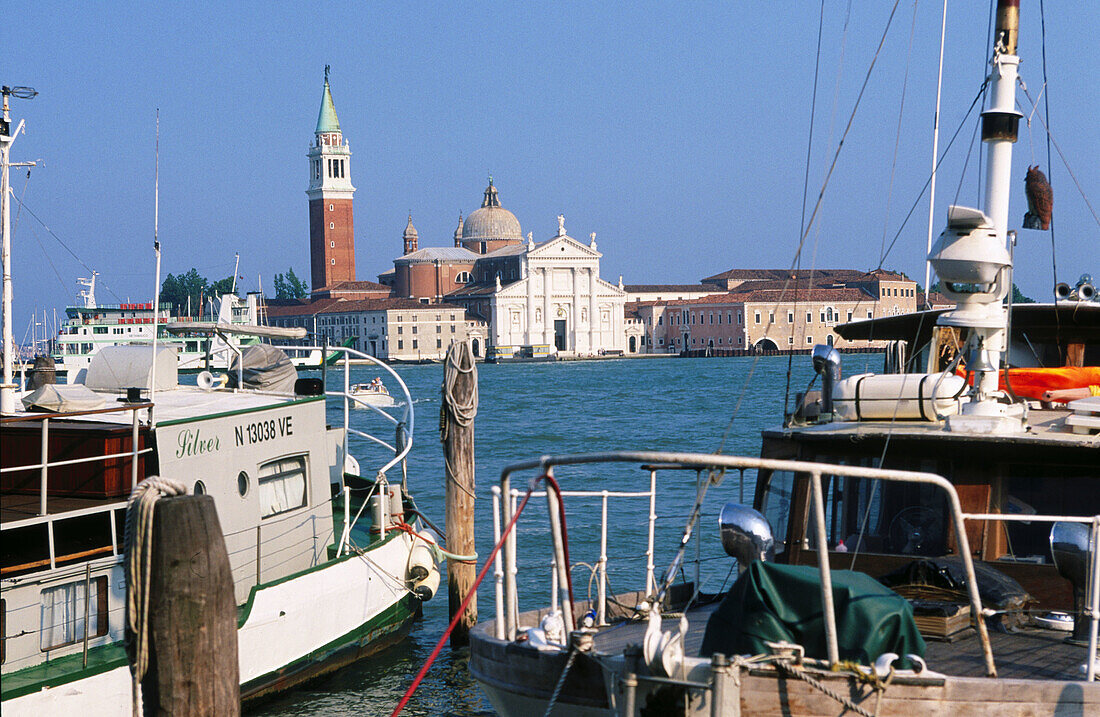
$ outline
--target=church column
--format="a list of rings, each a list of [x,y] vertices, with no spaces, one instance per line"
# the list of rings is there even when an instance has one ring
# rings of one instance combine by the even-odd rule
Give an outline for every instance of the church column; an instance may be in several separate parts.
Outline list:
[[[594,354],[598,351],[601,342],[597,338],[597,333],[600,319],[598,311],[597,294],[597,277],[596,270],[591,267],[588,269],[589,283],[589,351]]]
[[[544,344],[553,345],[554,341],[553,326],[553,320],[551,302],[551,294],[552,282],[551,269],[547,267],[542,270],[543,276],[544,309],[543,307]]]
[[[571,311],[571,334],[572,338],[571,347],[575,353],[580,350],[579,339],[581,334],[580,329],[580,324],[581,302],[580,296],[581,290],[580,284],[581,280],[581,270],[577,267],[572,267],[572,277],[573,293]]]
[[[527,290],[527,325],[525,335],[525,344],[530,345],[537,343],[535,333],[535,293],[534,289],[535,277],[530,264],[530,256],[525,259],[526,268]]]

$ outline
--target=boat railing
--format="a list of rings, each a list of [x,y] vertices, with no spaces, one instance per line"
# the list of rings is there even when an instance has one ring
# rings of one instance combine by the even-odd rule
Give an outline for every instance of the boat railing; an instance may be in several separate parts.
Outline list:
[[[138,472],[139,467],[138,456],[152,452],[152,447],[140,449],[139,432],[141,425],[140,410],[152,410],[154,404],[147,402],[102,409],[53,413],[38,413],[0,418],[0,425],[6,426],[18,423],[36,422],[40,423],[40,462],[32,464],[16,466],[5,466],[0,469],[0,474],[36,470],[40,471],[39,504],[39,516],[48,516],[48,483],[49,469],[59,467],[131,457],[131,486],[136,486],[139,481]],[[132,411],[131,450],[127,451],[65,460],[49,461],[50,425],[51,421],[122,412]],[[27,524],[26,519],[3,526],[5,530]],[[52,531],[51,533],[51,556],[52,554]]]
[[[1077,523],[1089,526],[1089,549],[1086,597],[1088,603],[1083,613],[1089,617],[1089,640],[1088,655],[1093,657],[1085,665],[1087,682],[1096,680],[1098,636],[1100,632],[1100,515],[1085,516],[1027,514],[972,513],[963,513],[963,520],[976,521],[1016,522],[1027,523]]]
[[[705,454],[632,451],[552,456],[513,464],[502,469],[499,496],[512,496],[511,477],[516,472],[537,470],[541,475],[553,477],[555,467],[586,464],[632,463],[653,467],[715,471],[732,470],[754,470],[787,471],[809,476],[812,507],[815,522],[827,655],[831,665],[840,662],[826,529],[822,475],[840,476],[932,485],[942,490],[946,495],[967,580],[967,591],[988,675],[995,676],[996,672],[989,636],[985,625],[975,572],[960,501],[954,485],[937,474],[801,461]],[[511,640],[516,638],[518,617],[516,544],[513,530],[497,558],[496,573],[503,586],[497,601],[497,638]],[[567,629],[572,629],[573,621],[566,587],[571,566],[564,565],[561,559],[565,552],[557,498],[553,491],[547,491],[551,538],[557,562],[558,583]],[[493,518],[510,526],[517,511],[511,500],[506,500]],[[1096,632],[1097,611],[1093,611],[1093,636]],[[1095,567],[1097,550],[1093,549],[1093,563]],[[1100,572],[1093,569],[1093,581]],[[971,519],[987,517],[974,514]],[[1072,520],[1094,521],[1077,517]],[[1095,639],[1089,649],[1095,650]]]
[[[400,463],[404,475],[406,458],[412,446],[414,431],[414,419],[413,402],[409,389],[398,373],[382,360],[352,348],[341,346],[288,345],[276,347],[282,349],[321,350],[323,359],[321,367],[326,396],[341,399],[343,406],[343,437],[341,462],[346,461],[349,455],[348,444],[350,434],[380,445],[394,454],[376,473],[381,476]],[[395,416],[351,394],[350,370],[352,366],[351,359],[363,361],[385,371],[398,384],[403,400],[400,415]],[[395,426],[396,436],[393,445],[385,440],[350,426],[351,408],[357,405],[367,408]],[[337,360],[343,370],[341,390],[330,391],[327,387],[327,364],[324,359],[332,352],[343,354],[343,360]]]
[[[562,491],[562,496],[583,499],[599,499],[601,508],[600,537],[600,553],[594,569],[597,581],[596,625],[608,625],[606,615],[608,580],[607,576],[608,558],[607,548],[608,528],[608,508],[610,499],[648,499],[649,511],[647,523],[647,547],[645,553],[646,599],[652,597],[656,592],[654,553],[654,542],[656,519],[656,498],[657,468],[650,470],[649,491]],[[512,489],[508,495],[508,508],[502,513],[501,509],[502,493],[499,485],[491,488],[493,520],[494,542],[500,541],[502,515],[514,516],[520,491]],[[504,605],[505,579],[499,555],[495,562],[495,582],[497,613],[498,618],[495,624],[496,636],[503,640],[505,631],[505,622],[502,618],[501,610]],[[551,581],[551,610],[558,610],[559,582],[558,564],[555,552],[550,561]],[[511,605],[511,621],[514,626],[518,619],[518,605],[513,601]],[[538,498],[547,497],[547,491],[532,491],[529,497]],[[518,522],[508,539],[513,543],[518,531]],[[511,582],[515,581],[514,571]]]

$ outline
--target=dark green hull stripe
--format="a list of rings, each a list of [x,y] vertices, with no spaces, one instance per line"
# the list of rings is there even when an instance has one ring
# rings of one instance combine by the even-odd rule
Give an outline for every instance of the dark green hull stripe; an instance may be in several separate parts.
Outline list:
[[[6,701],[46,688],[57,687],[128,665],[125,650],[121,641],[88,649],[88,667],[83,667],[83,655],[78,653],[58,658],[3,675],[0,685],[0,700]],[[344,647],[353,647],[364,656],[374,651],[371,647],[372,642],[404,627],[419,614],[420,600],[407,593],[403,598],[364,624],[277,671],[251,681],[242,687],[242,695],[258,696],[275,690],[264,688],[269,683],[278,683],[288,675],[307,667]],[[357,554],[349,554],[273,581],[253,587],[245,604],[238,609],[238,628],[243,627],[249,616],[257,590],[283,583],[326,568],[349,559],[358,559]],[[371,545],[365,552],[369,552],[397,538],[401,533],[394,530],[383,540]],[[287,686],[294,684],[327,670],[311,672],[303,678],[291,681]],[[336,664],[331,670],[359,658],[354,657]],[[262,690],[253,695],[254,690]]]

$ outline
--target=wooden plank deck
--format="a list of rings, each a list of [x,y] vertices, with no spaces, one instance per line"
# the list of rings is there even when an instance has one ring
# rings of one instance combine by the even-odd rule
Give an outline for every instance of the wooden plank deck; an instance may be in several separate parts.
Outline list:
[[[993,653],[999,677],[1017,679],[1084,680],[1080,667],[1085,662],[1087,648],[1063,643],[1066,633],[1036,628],[1028,628],[1015,633],[990,632]],[[951,643],[927,641],[925,659],[930,670],[953,676],[980,677],[985,675],[983,654],[976,632],[969,636]],[[596,647],[600,652],[618,654],[629,644],[642,644],[648,622],[643,620],[619,623],[603,630],[596,637]],[[688,614],[689,627],[685,643],[687,655],[698,655],[708,619],[720,603],[713,603],[690,610]],[[661,629],[676,633],[680,627],[678,618],[664,618]]]

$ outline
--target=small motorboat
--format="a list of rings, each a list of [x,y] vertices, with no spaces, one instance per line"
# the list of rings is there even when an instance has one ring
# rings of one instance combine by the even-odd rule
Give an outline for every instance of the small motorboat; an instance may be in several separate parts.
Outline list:
[[[370,382],[350,385],[349,393],[355,400],[355,406],[361,408],[365,404],[383,408],[394,407],[396,402],[379,377]]]

